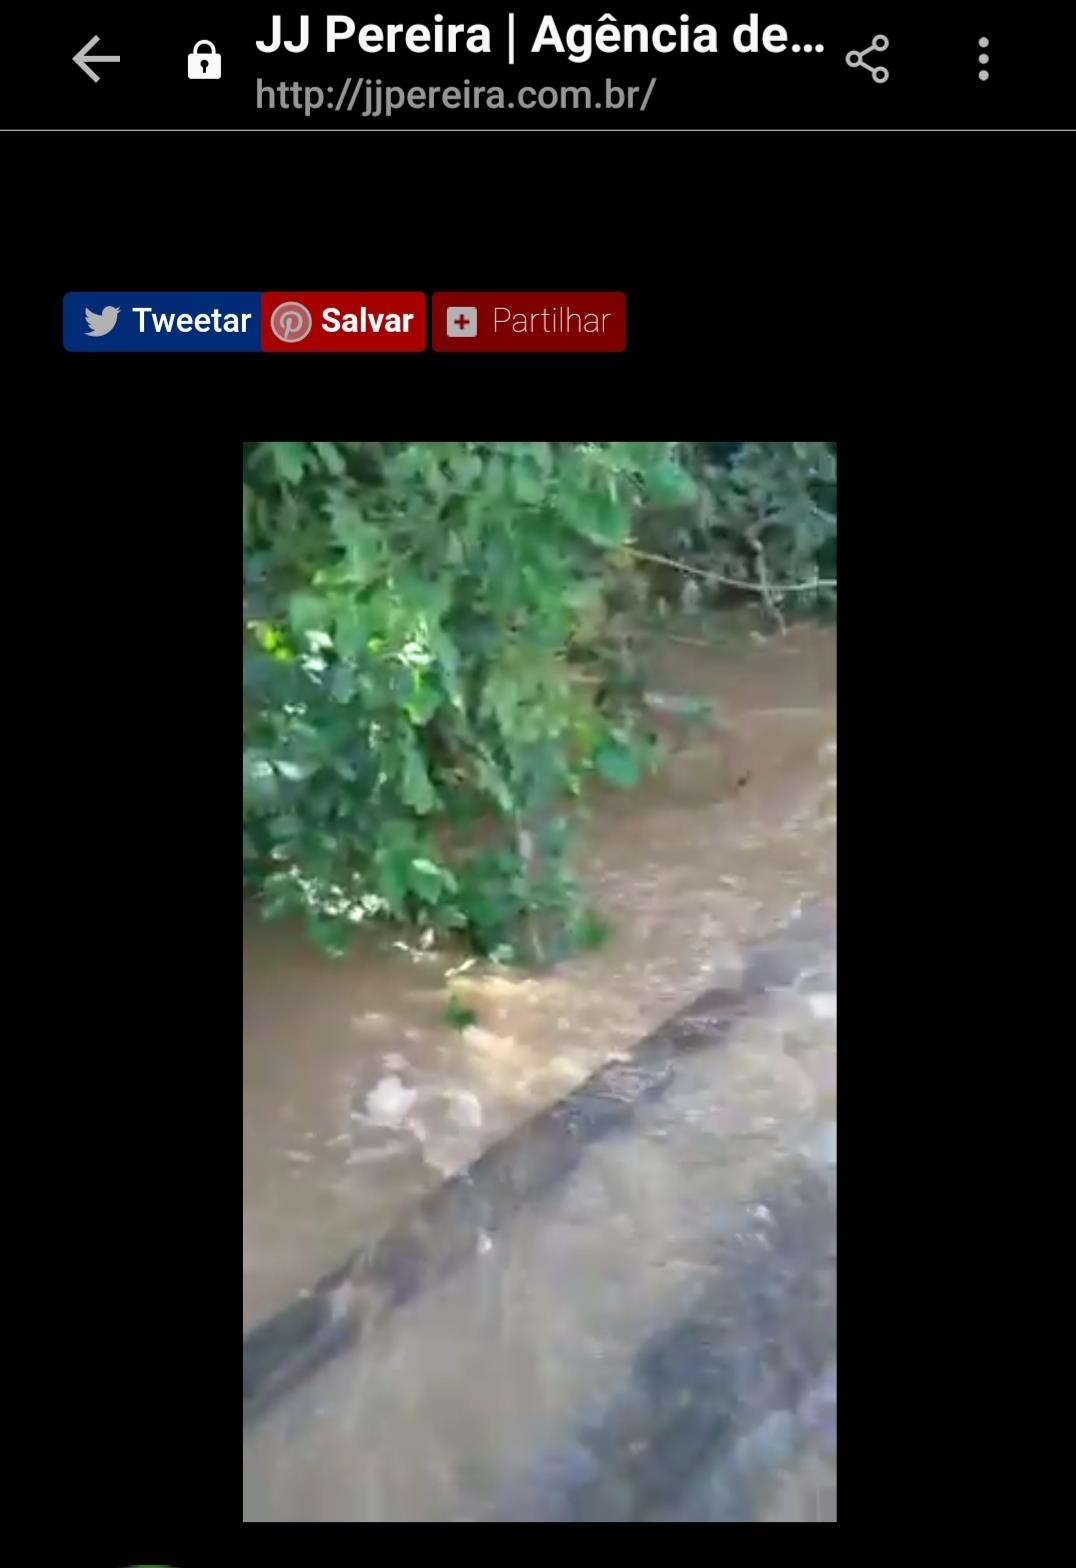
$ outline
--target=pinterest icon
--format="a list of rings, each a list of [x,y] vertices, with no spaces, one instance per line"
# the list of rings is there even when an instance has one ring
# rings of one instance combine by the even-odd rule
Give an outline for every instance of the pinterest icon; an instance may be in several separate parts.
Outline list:
[[[282,342],[295,343],[302,341],[312,329],[312,317],[308,308],[300,302],[288,301],[277,306],[272,312],[270,319],[271,331]]]
[[[425,350],[427,307],[425,295],[417,292],[385,291],[281,291],[261,294],[261,347],[264,352],[291,354],[360,353],[420,353]]]

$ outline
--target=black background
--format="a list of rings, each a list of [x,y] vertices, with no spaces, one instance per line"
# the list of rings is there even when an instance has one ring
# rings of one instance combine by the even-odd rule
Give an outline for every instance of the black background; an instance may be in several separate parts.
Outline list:
[[[21,300],[36,305],[15,318],[32,356],[51,361],[66,394],[87,413],[141,419],[149,402],[196,424],[219,416],[271,434],[301,418],[330,431],[341,417],[417,420],[531,421],[609,410],[610,417],[688,419],[727,400],[761,422],[809,408],[831,430],[847,399],[919,399],[945,382],[982,384],[1008,334],[1023,343],[1029,318],[1048,308],[1051,279],[1065,297],[1067,138],[892,135],[661,137],[394,138],[371,185],[351,137],[303,137],[24,139],[34,159],[14,177],[51,239],[19,286]],[[67,289],[145,290],[623,289],[629,302],[625,355],[67,355],[61,343],[61,298]],[[92,180],[68,178],[71,162],[84,160],[138,186],[138,199],[102,214]],[[456,181],[465,145],[483,160],[483,196],[462,210]],[[1064,316],[1048,310],[1051,336],[1064,331]]]
[[[42,1074],[10,1102],[51,1140],[43,1165],[54,1185],[11,1248],[31,1385],[22,1443],[42,1467],[64,1551],[115,1568],[141,1561],[193,1567],[235,1551],[295,1560],[296,1530],[241,1539],[238,1419],[240,994],[238,901],[227,890],[237,792],[222,782],[237,745],[238,683],[221,677],[236,653],[233,565],[241,440],[309,433],[437,438],[493,435],[837,435],[842,461],[842,891],[858,915],[842,925],[844,1020],[860,1040],[877,1040],[877,1003],[913,933],[918,953],[948,941],[971,881],[948,900],[939,892],[955,868],[954,833],[971,799],[949,782],[958,751],[978,755],[991,732],[972,726],[993,624],[968,610],[967,539],[996,561],[988,494],[1006,490],[1022,444],[1011,407],[1070,359],[1067,137],[975,135],[318,137],[313,136],[9,136],[8,380],[22,432],[10,466],[28,479],[24,501],[9,504],[8,600],[28,624],[9,664],[9,749],[28,780],[27,833],[12,829],[9,899],[34,964],[32,1041],[14,1054]],[[93,289],[622,289],[628,294],[628,352],[621,356],[65,355],[59,339],[62,292]],[[894,1364],[914,1331],[885,1329],[891,1240],[926,1203],[869,1168],[894,1108],[891,1066],[866,1085],[858,1068],[861,1122],[841,1124],[846,1164],[863,1158],[872,1202],[845,1270],[847,1363],[867,1358],[842,1384],[842,1415],[867,1421],[871,1436],[841,1453],[847,1519],[862,1511],[876,1525],[871,1477],[900,1475],[902,1506],[916,1498],[906,1461],[882,1456],[901,1407]],[[481,199],[461,211],[454,184],[463,158],[480,173]],[[301,1531],[303,1557],[340,1554],[339,1535]],[[909,704],[916,712],[916,764],[899,747]],[[942,1095],[946,1052],[931,1053],[931,1096]],[[931,907],[915,894],[913,867],[930,867]],[[185,33],[213,36],[197,17]]]

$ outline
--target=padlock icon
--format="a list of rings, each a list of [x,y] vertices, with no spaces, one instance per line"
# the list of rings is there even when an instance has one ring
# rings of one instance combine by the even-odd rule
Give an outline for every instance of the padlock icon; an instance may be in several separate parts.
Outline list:
[[[212,79],[221,79],[221,58],[210,40],[199,40],[194,46],[193,50],[188,56],[188,78],[193,80]]]

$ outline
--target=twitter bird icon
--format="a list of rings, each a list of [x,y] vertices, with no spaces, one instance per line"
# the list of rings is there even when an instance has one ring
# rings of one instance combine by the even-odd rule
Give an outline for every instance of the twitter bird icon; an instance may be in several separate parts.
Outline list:
[[[108,305],[99,314],[87,308],[84,313],[88,329],[87,335],[97,338],[105,336],[112,331],[116,324],[120,311],[119,307]]]
[[[68,291],[63,297],[63,346],[66,352],[95,356],[137,353],[224,352],[261,353],[262,297],[260,293],[224,291],[125,291],[109,287],[107,278],[98,288]]]

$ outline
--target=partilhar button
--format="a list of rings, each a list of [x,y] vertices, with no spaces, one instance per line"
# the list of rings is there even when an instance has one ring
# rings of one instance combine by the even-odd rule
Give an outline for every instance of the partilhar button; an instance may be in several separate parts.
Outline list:
[[[433,311],[434,331],[433,345],[436,350],[463,352],[623,352],[626,340],[626,296],[622,293],[524,293],[435,294]]]
[[[457,306],[447,308],[445,315],[446,332],[449,337],[475,337],[478,331],[476,306]]]

